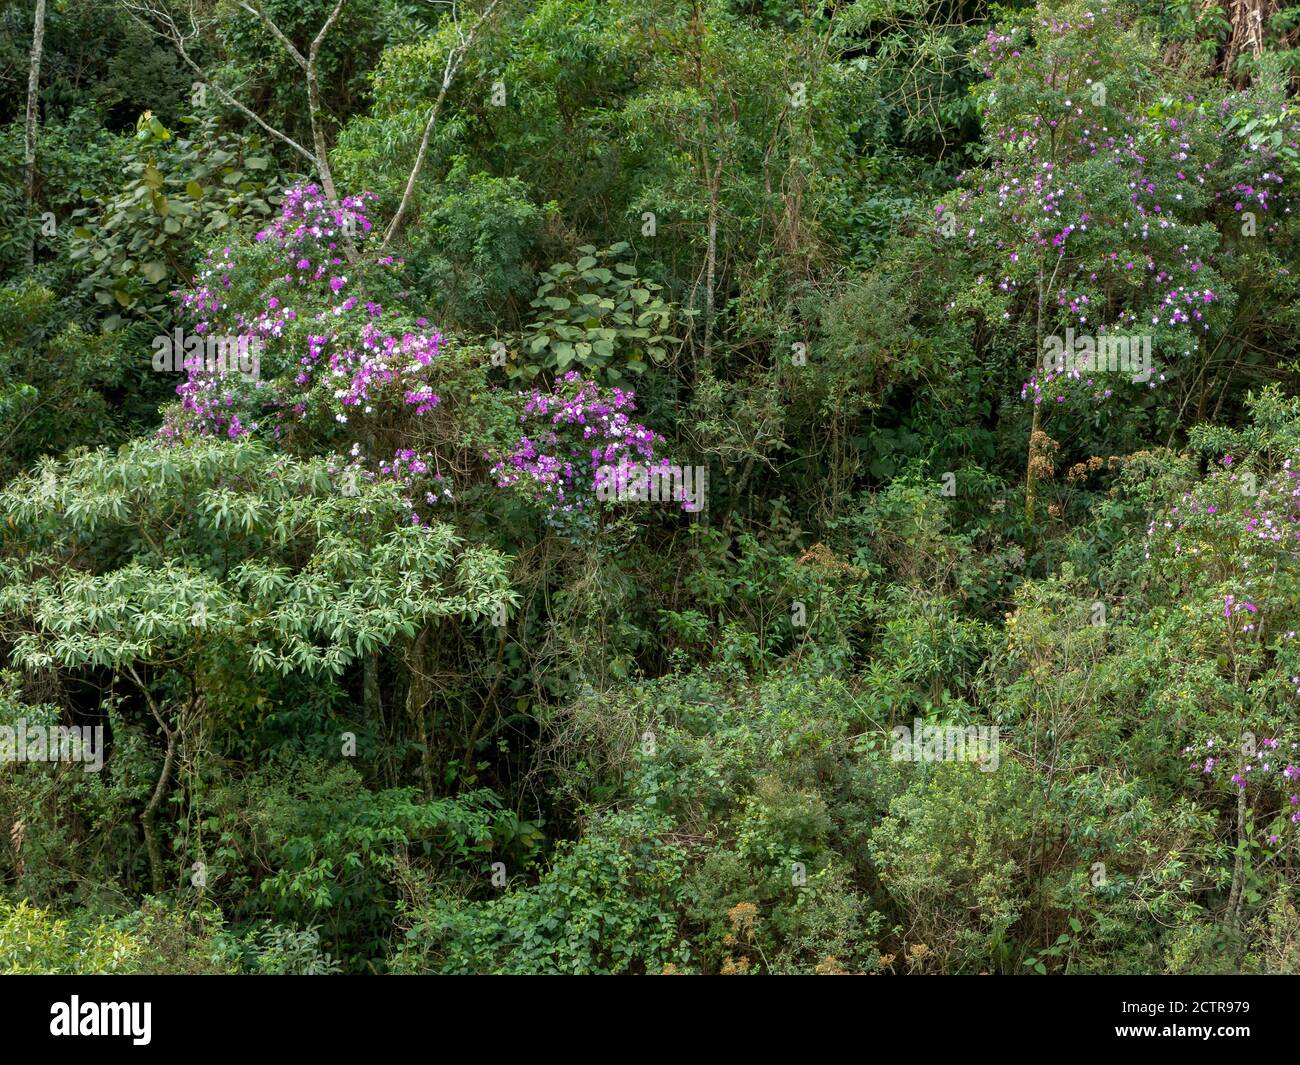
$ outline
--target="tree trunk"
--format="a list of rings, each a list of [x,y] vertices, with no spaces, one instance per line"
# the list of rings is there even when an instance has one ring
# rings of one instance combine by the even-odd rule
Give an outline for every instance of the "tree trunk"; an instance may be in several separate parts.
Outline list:
[[[1224,59],[1224,68],[1228,80],[1239,85],[1244,85],[1248,79],[1238,76],[1234,68],[1239,57],[1244,53],[1256,58],[1263,52],[1264,24],[1278,10],[1274,0],[1225,0],[1226,14],[1231,27],[1230,35]]]
[[[408,651],[406,662],[407,681],[406,706],[407,714],[417,731],[423,750],[421,757],[421,773],[422,787],[426,798],[431,800],[434,796],[434,783],[436,778],[433,747],[434,739],[426,711],[430,698],[428,675],[427,671],[431,631],[428,624],[422,626]]]
[[[176,732],[168,725],[161,708],[154,699],[148,686],[133,666],[127,665],[127,671],[139,689],[149,710],[165,739],[166,745],[163,765],[151,796],[142,816],[142,827],[149,859],[151,890],[156,896],[166,890],[162,851],[157,829],[157,816],[169,789],[176,752]],[[183,726],[185,718],[183,713],[180,718]]]
[[[369,651],[363,657],[363,706],[368,719],[377,722],[382,720],[383,711],[379,675],[379,656],[377,651]]]
[[[36,136],[39,108],[39,78],[45,26],[45,0],[36,0],[33,35],[30,57],[25,128],[25,201],[26,217],[30,226],[35,198],[36,168]],[[33,232],[27,248],[27,266],[33,266],[35,251],[35,236]]]
[[[704,347],[704,362],[708,372],[712,374],[712,339],[715,310],[715,298],[718,220],[720,201],[720,186],[722,163],[720,158],[715,169],[709,180],[709,204],[707,238],[705,304]]]
[[[1246,817],[1247,813],[1246,790],[1243,786],[1237,788],[1236,844],[1232,883],[1228,907],[1229,922],[1233,929],[1238,929],[1240,922],[1240,914],[1244,898],[1245,870]]]
[[[1033,529],[1037,484],[1037,469],[1035,455],[1041,421],[1041,387],[1039,396],[1034,397],[1032,422],[1027,451],[1025,515],[1026,534],[1031,534]],[[1036,324],[1035,334],[1036,342],[1032,372],[1037,376],[1042,374],[1043,324],[1045,308],[1045,290],[1044,265],[1040,256],[1038,270]]]
[[[1040,415],[1041,405],[1035,402],[1033,411],[1030,438],[1027,453],[1025,516],[1026,532],[1032,532],[1036,502],[1037,482],[1037,469],[1035,459],[1035,452],[1041,419]]]
[[[431,137],[442,105],[456,72],[471,46],[478,31],[489,19],[499,0],[492,0],[466,35],[462,37],[460,45],[448,54],[438,95],[432,107],[422,135],[415,159],[396,213],[385,232],[379,250],[379,255],[383,255],[400,227],[411,202],[417,182],[424,165]]]
[[[174,733],[164,726],[166,745],[164,763],[152,795],[143,815],[142,822],[149,858],[151,889],[156,896],[166,890],[161,844],[158,837],[156,821],[158,812],[169,788],[176,747]]]

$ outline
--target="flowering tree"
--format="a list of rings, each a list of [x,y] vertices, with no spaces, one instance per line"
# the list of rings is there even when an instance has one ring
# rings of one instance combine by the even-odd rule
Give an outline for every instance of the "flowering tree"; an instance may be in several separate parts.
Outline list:
[[[372,195],[345,197],[333,208],[317,185],[304,185],[288,190],[279,219],[257,234],[253,248],[228,244],[210,254],[192,289],[179,295],[197,336],[221,335],[256,344],[265,352],[259,373],[251,377],[227,367],[191,366],[177,391],[182,400],[161,429],[164,438],[219,435],[233,439],[255,434],[285,441],[297,427],[311,425],[320,435],[341,437],[350,458],[339,469],[351,490],[358,478],[395,477],[427,504],[447,498],[448,488],[434,462],[405,447],[369,466],[366,452],[379,433],[396,423],[425,418],[442,402],[433,382],[437,360],[446,347],[443,335],[406,309],[395,260],[390,256],[348,265],[340,242],[346,239],[362,250],[373,228],[365,208]],[[427,474],[437,485],[421,492],[414,480]]]
[[[199,440],[184,448],[163,448],[143,439],[116,453],[100,450],[46,466],[47,477],[19,479],[0,493],[14,554],[0,558],[0,623],[12,647],[12,661],[30,669],[108,669],[133,685],[145,702],[162,742],[162,762],[142,815],[152,889],[158,894],[174,883],[157,822],[176,776],[187,787],[193,771],[185,746],[221,711],[273,688],[276,678],[300,673],[325,685],[365,654],[448,617],[470,622],[515,599],[506,576],[506,559],[495,551],[463,544],[447,523],[416,530],[402,520],[408,506],[392,481],[361,485],[352,498],[337,492],[324,459],[298,461],[256,440]],[[80,545],[96,540],[131,545],[120,560],[86,556]]]
[[[1160,578],[1179,591],[1186,634],[1195,653],[1190,662],[1174,664],[1168,681],[1195,710],[1206,732],[1186,750],[1193,774],[1211,784],[1219,782],[1234,793],[1236,848],[1229,911],[1235,921],[1252,867],[1246,859],[1261,846],[1254,827],[1267,822],[1267,847],[1276,848],[1284,821],[1300,822],[1300,748],[1293,734],[1294,700],[1300,696],[1300,587],[1294,579],[1294,558],[1300,536],[1300,409],[1271,389],[1253,402],[1254,425],[1242,432],[1210,427],[1194,432],[1193,443],[1216,458],[1208,477],[1191,487],[1154,518],[1148,527],[1146,556]]]
[[[632,488],[630,466],[646,469],[663,469],[667,460],[655,458],[655,446],[663,439],[628,417],[635,409],[635,392],[618,388],[604,390],[575,371],[568,371],[550,390],[519,394],[524,403],[518,420],[524,431],[512,450],[497,461],[491,471],[499,487],[520,489],[528,498],[543,503],[552,519],[590,512],[596,497],[623,498]]]
[[[1072,394],[1108,399],[1118,387],[1152,389],[1173,373],[1194,371],[1210,337],[1228,321],[1237,298],[1224,276],[1225,241],[1244,211],[1266,218],[1279,211],[1280,151],[1294,149],[1297,125],[1286,123],[1275,147],[1224,136],[1235,102],[1161,94],[1153,48],[1104,3],[1093,9],[1070,3],[1026,26],[989,32],[977,56],[989,78],[978,94],[987,132],[988,162],[965,176],[953,202],[936,207],[937,229],[960,249],[974,282],[953,297],[949,310],[974,315],[1015,348],[1033,344],[1022,395],[1034,403],[1026,473],[1026,524],[1032,527],[1037,485],[1048,441],[1042,430],[1044,404],[1063,405]],[[1145,357],[1107,366],[1102,351],[1134,353],[1136,347]],[[1044,360],[1045,352],[1071,348],[1064,359]],[[1104,381],[1103,374],[1118,369],[1123,375]]]

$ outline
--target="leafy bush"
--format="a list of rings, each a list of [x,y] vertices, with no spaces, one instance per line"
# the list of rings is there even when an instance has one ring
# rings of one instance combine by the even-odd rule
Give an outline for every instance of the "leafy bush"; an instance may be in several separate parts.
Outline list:
[[[559,375],[575,368],[585,375],[614,384],[645,373],[653,365],[665,363],[672,347],[682,341],[671,333],[676,324],[676,309],[658,295],[664,286],[638,276],[635,266],[621,260],[631,247],[624,241],[602,250],[590,245],[577,248],[580,256],[575,262],[558,262],[543,272],[532,306],[538,314],[520,336],[522,352],[510,374],[530,380],[544,373]]]
[[[436,899],[413,913],[409,931],[392,964],[397,972],[544,974],[652,973],[687,959],[679,944],[676,909],[682,893],[682,848],[663,836],[667,824],[647,814],[598,816],[579,840],[561,845],[551,865],[534,887],[513,886],[499,898],[481,902],[461,899]]]

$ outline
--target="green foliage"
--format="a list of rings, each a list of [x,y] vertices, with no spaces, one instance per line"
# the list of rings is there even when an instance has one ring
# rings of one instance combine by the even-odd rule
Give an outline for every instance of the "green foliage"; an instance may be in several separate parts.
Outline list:
[[[320,937],[318,932],[311,928],[299,931],[281,926],[271,926],[260,933],[256,941],[257,949],[252,970],[260,975],[334,975],[340,970],[339,962],[328,953],[320,951]]]
[[[871,833],[870,852],[884,887],[909,916],[912,935],[932,953],[943,972],[966,972],[996,962],[999,949],[1026,906],[1025,888],[1019,872],[1034,819],[1024,779],[1015,763],[990,774],[974,766],[942,763],[891,802],[889,815]]]
[[[451,528],[400,526],[403,503],[392,483],[367,484],[353,496],[339,490],[324,459],[302,464],[249,441],[230,445],[207,441],[175,448],[152,442],[136,442],[118,453],[92,452],[62,465],[46,462],[37,476],[17,480],[4,496],[15,546],[22,536],[25,550],[6,559],[2,611],[31,627],[17,642],[14,659],[34,665],[117,666],[161,660],[195,670],[339,673],[350,660],[400,635],[412,636],[418,623],[452,615],[483,616],[508,599],[500,555],[475,547],[464,551]],[[59,564],[75,558],[74,540],[84,537],[124,553],[129,561],[110,568]]]
[[[497,899],[480,902],[457,899],[436,899],[412,915],[412,924],[393,963],[397,972],[541,974],[655,973],[685,957],[677,944],[676,905],[681,896],[682,849],[661,837],[665,826],[647,814],[600,816],[578,842],[562,845],[551,866],[534,887],[513,887]]]
[[[164,297],[179,284],[191,281],[195,244],[225,231],[241,220],[262,221],[270,216],[278,187],[273,158],[265,152],[259,135],[236,136],[219,131],[214,118],[181,120],[190,128],[185,136],[177,136],[148,110],[138,120],[134,142],[124,149],[119,191],[97,209],[81,208],[71,214],[73,238],[68,253],[71,260],[84,266],[80,289],[108,312],[101,327],[108,332],[121,326],[126,312],[161,323],[166,313]]]
[[[22,902],[15,905],[0,899],[0,971],[6,975],[29,974],[93,975],[128,971],[140,946],[127,936],[102,923],[82,929],[75,927],[72,922]]]
[[[214,928],[210,915],[185,915],[150,899],[140,910],[116,920],[81,915],[75,920],[64,919],[24,901],[13,902],[0,897],[0,974],[84,975],[123,974],[211,975],[231,971],[226,944],[222,943],[219,919]]]
[[[601,251],[590,245],[579,247],[576,263],[560,262],[543,271],[532,305],[538,317],[527,325],[519,341],[523,352],[517,365],[511,367],[511,375],[529,380],[544,372],[556,376],[575,368],[586,377],[617,384],[644,373],[653,364],[666,363],[672,346],[682,342],[669,333],[675,327],[676,310],[658,295],[664,286],[637,276],[635,267],[620,259],[631,247],[624,241]]]
[[[503,318],[509,319],[534,287],[534,269],[531,265],[545,213],[528,199],[528,188],[518,177],[498,178],[482,172],[469,174],[460,166],[453,166],[437,200],[428,206],[425,222],[410,238],[414,253],[428,257],[427,284],[439,293],[441,321],[467,329],[490,331]]]
[[[500,799],[487,789],[429,802],[409,788],[369,791],[357,770],[348,764],[280,759],[238,782],[218,783],[204,794],[198,847],[206,859],[209,889],[240,922],[270,919],[283,924],[320,926],[319,938],[353,968],[381,965],[403,885],[415,868],[447,872],[458,864],[468,866],[485,853],[498,852],[520,862],[532,858],[538,831],[501,807]],[[310,944],[274,933],[271,945],[295,958]],[[258,967],[282,963],[258,958]]]
[[[103,728],[105,763],[0,762],[0,971],[53,973],[1076,974],[1297,972],[1295,704],[1300,685],[1300,584],[1295,563],[1300,444],[1300,128],[1296,10],[1273,2],[1257,27],[1247,5],[891,0],[801,6],[771,0],[557,0],[488,4],[347,3],[321,43],[315,129],[300,63],[335,0],[262,0],[284,38],[239,4],[199,5],[186,60],[121,5],[49,3],[31,203],[24,164],[30,5],[1,20],[0,211],[0,728]],[[521,415],[520,387],[544,390],[568,372],[634,394],[659,456],[710,471],[706,511],[635,501],[552,522],[488,472],[513,447],[543,485],[552,423]],[[262,377],[185,380],[151,369],[155,337],[198,319],[213,333],[258,333]],[[1152,334],[1153,378],[1136,382],[1045,372],[1043,338],[1115,327]],[[308,216],[320,229],[258,240],[290,187],[327,181]],[[584,464],[623,429],[574,420],[564,461]]]
[[[31,284],[0,290],[0,471],[8,478],[29,467],[43,455],[58,454],[78,446],[122,443],[132,430],[151,424],[164,389],[163,381],[152,372],[147,345],[139,329],[107,334],[87,332],[50,289]]]

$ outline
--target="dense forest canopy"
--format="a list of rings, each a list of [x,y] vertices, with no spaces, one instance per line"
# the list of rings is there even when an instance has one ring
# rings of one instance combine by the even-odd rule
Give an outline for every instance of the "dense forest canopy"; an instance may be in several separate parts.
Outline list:
[[[1300,8],[1277,0],[446,0],[11,0],[0,18],[0,946],[0,973],[1291,973],[1300,971],[1300,107]]]

